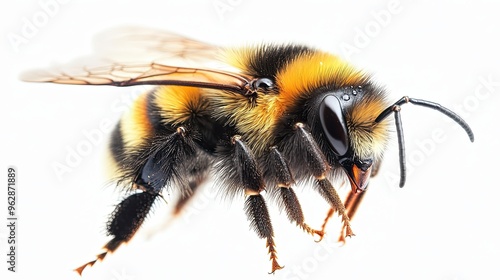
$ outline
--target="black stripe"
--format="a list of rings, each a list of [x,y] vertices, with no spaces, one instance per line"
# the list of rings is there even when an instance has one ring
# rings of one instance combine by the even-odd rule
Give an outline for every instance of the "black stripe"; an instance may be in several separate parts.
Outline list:
[[[169,135],[176,130],[170,126],[166,127],[166,122],[163,121],[163,117],[161,115],[161,109],[156,103],[156,88],[152,92],[148,93],[146,102],[147,112],[147,116],[151,125],[153,129],[153,135]]]
[[[275,78],[279,71],[296,58],[296,57],[306,53],[312,53],[315,51],[305,46],[297,45],[262,45],[262,46],[255,48],[253,55],[250,59],[248,67],[249,74],[256,77]]]

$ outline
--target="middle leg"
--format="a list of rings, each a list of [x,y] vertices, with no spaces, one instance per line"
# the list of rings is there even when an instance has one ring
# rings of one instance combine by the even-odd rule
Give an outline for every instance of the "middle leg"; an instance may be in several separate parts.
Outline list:
[[[269,213],[264,198],[260,193],[265,189],[265,183],[261,172],[258,167],[253,153],[239,135],[231,136],[230,144],[225,148],[229,148],[228,153],[224,159],[218,164],[222,164],[221,170],[225,175],[226,184],[229,188],[228,192],[235,192],[244,191],[245,196],[247,196],[245,203],[245,211],[251,226],[256,232],[259,238],[266,239],[266,244],[272,265],[271,273],[283,268],[277,261],[277,253],[274,241],[274,234]]]
[[[268,169],[269,173],[268,176],[278,188],[273,190],[277,194],[280,208],[284,208],[290,221],[295,223],[306,232],[313,235],[315,234],[320,236],[322,235],[321,231],[316,230],[310,227],[305,221],[302,209],[298,199],[294,191],[291,186],[294,182],[292,174],[284,157],[278,150],[276,146],[270,148]]]

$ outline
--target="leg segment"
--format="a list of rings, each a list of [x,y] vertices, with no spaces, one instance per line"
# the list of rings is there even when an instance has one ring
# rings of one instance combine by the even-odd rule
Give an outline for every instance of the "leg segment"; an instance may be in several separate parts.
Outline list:
[[[297,153],[306,159],[307,165],[310,172],[316,179],[315,186],[317,190],[330,205],[332,209],[332,213],[337,210],[338,215],[342,217],[343,227],[345,227],[345,235],[350,236],[354,235],[349,222],[349,218],[345,207],[337,192],[326,177],[327,172],[332,168],[329,166],[325,157],[311,135],[309,131],[307,131],[305,125],[301,123],[297,123],[295,126],[297,142],[299,146]],[[323,229],[316,234],[320,235],[320,241],[325,233]]]
[[[298,226],[308,233],[313,235],[316,234],[321,235],[320,231],[313,229],[305,223],[303,213],[299,202],[296,195],[290,185],[294,183],[292,175],[286,162],[282,155],[274,145],[270,150],[269,161],[270,175],[276,181],[275,183],[278,187],[280,206],[281,207],[285,208],[288,218],[291,222],[295,222]]]
[[[343,221],[342,230],[342,237],[348,237],[355,236],[350,225],[350,219],[347,213],[347,210],[341,200],[339,195],[331,184],[326,178],[322,180],[316,180],[316,186],[319,192],[330,205],[331,209],[329,212],[329,216],[325,220],[322,230],[323,235],[321,235],[320,242],[324,234],[324,229],[329,218],[337,210],[338,215],[342,217],[342,223]],[[343,232],[345,228],[345,233]]]
[[[360,192],[354,192],[351,189],[344,204],[346,209],[347,214],[346,214],[349,218],[349,220],[352,220],[357,209],[366,191]],[[339,237],[337,242],[345,243],[345,237],[349,236],[349,230],[353,236],[352,231],[345,223],[341,229]],[[324,231],[329,220],[333,215],[335,211],[333,208],[330,208],[324,221],[321,231],[325,232]]]
[[[365,191],[357,192],[350,190],[344,204],[346,208],[348,217],[352,220],[353,219],[358,207],[362,200],[367,190],[367,189],[363,190]],[[373,162],[371,177],[376,176],[379,170],[380,166],[380,161]],[[338,240],[341,243],[345,243],[345,234],[346,228],[342,227]],[[331,208],[323,225],[323,229],[324,229],[328,220],[333,214],[333,210]]]
[[[271,274],[282,268],[277,261],[277,254],[274,241],[274,234],[269,214],[264,200],[260,193],[265,187],[263,178],[255,159],[251,151],[241,139],[240,136],[233,136],[231,140],[233,151],[233,157],[232,161],[234,165],[234,169],[238,174],[236,183],[244,189],[245,193],[248,197],[245,203],[245,209],[252,228],[256,231],[259,237],[266,239],[266,244],[272,265]]]
[[[366,192],[366,190],[361,192],[354,192],[351,190],[348,195],[345,204],[347,212],[348,217],[352,220],[356,211]],[[345,226],[343,226],[340,233],[338,240],[338,242],[343,243],[341,244],[345,243],[345,236],[347,236],[348,228]]]
[[[358,207],[362,200],[367,190],[367,188],[365,191],[359,192],[354,192],[350,190],[348,195],[344,204],[345,205],[347,210],[347,214],[350,218],[352,220],[356,212]],[[377,175],[380,168],[380,161],[377,161],[373,163],[373,165],[371,175],[371,177],[375,177]]]
[[[108,242],[103,248],[105,251],[97,256],[95,260],[89,262],[75,269],[76,272],[81,275],[84,269],[88,266],[94,265],[98,260],[102,260],[107,254],[115,251],[121,244],[129,241],[135,234],[143,222],[149,212],[151,207],[158,195],[151,194],[147,192],[139,192],[128,197],[119,204],[116,207],[111,215],[111,219],[107,225],[107,231],[109,235],[113,236],[113,239]]]
[[[275,247],[273,230],[270,218],[264,199],[259,193],[255,195],[249,195],[245,203],[245,207],[246,213],[250,222],[251,227],[255,230],[260,238],[266,238],[266,246],[268,250],[272,264],[272,269],[270,273],[274,273],[275,271],[283,268],[277,261],[277,252]]]
[[[366,192],[367,191],[357,192],[350,191],[348,196],[347,197],[345,204],[347,210],[347,214],[350,218],[351,220],[353,219],[358,207],[362,200]]]
[[[182,180],[173,183],[179,190],[180,195],[175,202],[173,207],[172,216],[164,220],[164,222],[157,226],[149,230],[146,234],[148,239],[150,238],[158,232],[165,230],[172,222],[182,214],[182,212],[200,189],[200,187],[205,181],[208,176],[212,162],[211,158],[203,151],[198,151],[192,160],[187,160],[187,162],[178,167],[179,172],[185,171],[182,175]]]
[[[192,199],[198,190],[200,185],[203,184],[209,175],[210,168],[212,164],[211,158],[203,151],[198,151],[192,160],[188,161],[186,164],[179,168],[186,170],[186,174],[182,176],[188,179],[177,183],[184,191],[181,191],[181,195],[175,203],[173,212],[174,216],[178,216],[191,199]]]

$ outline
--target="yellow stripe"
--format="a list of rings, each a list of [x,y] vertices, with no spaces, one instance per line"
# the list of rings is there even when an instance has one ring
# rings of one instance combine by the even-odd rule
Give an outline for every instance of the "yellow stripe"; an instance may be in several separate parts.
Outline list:
[[[189,118],[194,117],[198,114],[202,113],[207,107],[207,103],[205,100],[203,89],[192,87],[168,86],[160,87],[156,90],[155,104],[160,108],[162,118],[167,122],[175,126],[188,120]]]
[[[133,104],[131,109],[126,113],[124,115],[121,120],[121,133],[123,138],[125,149],[133,149],[137,145],[141,144],[147,136],[148,137],[152,132],[152,127],[148,117],[147,110],[147,98],[148,94],[142,94],[137,98]]]
[[[322,52],[314,52],[316,53],[302,55],[286,66],[277,76],[277,82],[280,89],[280,107],[287,108],[294,105],[298,98],[303,98],[319,87],[335,84],[336,87],[341,87],[360,84],[364,81],[366,77],[364,73],[355,69],[339,58],[330,54]]]

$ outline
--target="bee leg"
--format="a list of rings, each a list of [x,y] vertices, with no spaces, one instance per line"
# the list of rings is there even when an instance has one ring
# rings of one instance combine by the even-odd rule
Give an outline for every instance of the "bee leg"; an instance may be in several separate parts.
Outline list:
[[[348,195],[344,203],[346,208],[348,217],[352,220],[367,190],[366,188],[364,191],[359,192],[355,192],[350,190]],[[376,176],[380,168],[380,161],[373,162],[371,177]],[[338,242],[344,244],[346,240],[345,239],[345,231],[346,229],[344,225],[341,230],[338,240]],[[328,220],[333,214],[333,209],[330,209],[323,225],[323,230]]]
[[[206,153],[202,151],[198,151],[194,159],[187,164],[183,167],[187,173],[186,175],[187,179],[185,182],[179,182],[179,184],[183,190],[181,190],[182,194],[175,203],[173,213],[174,216],[178,216],[184,208],[191,200],[195,195],[201,185],[205,182],[209,175],[210,167],[212,163],[210,157]]]
[[[269,160],[270,166],[271,176],[275,178],[278,188],[280,203],[285,209],[289,220],[295,223],[306,232],[312,235],[317,234],[321,236],[321,231],[315,230],[305,223],[302,209],[295,193],[291,186],[294,182],[293,177],[287,163],[282,155],[275,146],[270,148]]]
[[[283,268],[277,261],[277,253],[274,241],[274,234],[268,210],[264,199],[260,193],[265,187],[263,177],[257,166],[257,163],[251,151],[247,146],[240,138],[237,134],[230,139],[234,149],[233,153],[234,157],[233,159],[240,183],[244,189],[247,196],[245,204],[245,211],[252,227],[261,239],[265,238],[272,265],[271,273]]]
[[[321,231],[320,240],[319,238],[318,242],[322,240],[324,236],[325,232],[326,226],[328,222],[335,212],[334,208],[330,207],[330,208],[325,218],[320,231]],[[345,234],[343,232],[344,226],[342,226],[342,227],[341,235]]]
[[[360,203],[362,200],[366,192],[366,188],[364,191],[359,192],[349,191],[349,193],[344,204],[345,204],[347,212],[348,217],[352,220]],[[343,244],[346,242],[345,237],[346,235],[347,237],[347,229],[345,225],[341,229],[338,241],[339,242]],[[326,219],[325,219],[325,225],[326,223]],[[330,211],[329,214],[330,216]]]
[[[272,268],[270,274],[274,272],[283,268],[277,261],[277,252],[275,247],[273,230],[269,214],[263,197],[259,194],[252,194],[254,195],[249,195],[245,203],[245,210],[251,225],[257,233],[260,239],[266,238],[266,246],[268,250],[272,264]]]
[[[189,193],[186,193],[179,197],[175,203],[174,208],[172,212],[175,217],[180,215],[182,211],[195,195],[200,186],[203,181],[198,181],[192,180],[194,181],[189,181],[187,186],[186,187],[189,191]]]
[[[139,192],[131,195],[118,204],[112,213],[111,218],[107,225],[108,234],[113,236],[113,239],[108,242],[103,248],[106,251],[96,256],[95,260],[89,262],[75,269],[76,272],[81,275],[84,269],[88,266],[94,265],[98,260],[102,260],[107,254],[115,251],[122,243],[126,243],[132,238],[143,222],[149,212],[152,205],[159,195],[160,194],[154,194],[147,192]]]
[[[75,271],[81,275],[85,268],[93,265],[96,261],[104,259],[107,254],[115,251],[120,245],[129,241],[133,237],[144,221],[150,210],[155,200],[161,196],[161,192],[165,185],[169,183],[176,175],[175,170],[176,166],[195,154],[193,144],[186,137],[186,129],[180,126],[177,131],[167,136],[161,136],[153,142],[153,147],[142,153],[135,155],[136,158],[130,159],[129,164],[138,168],[132,171],[136,173],[133,182],[134,188],[139,191],[129,196],[117,205],[113,211],[107,224],[107,233],[114,237],[103,247],[104,252],[98,255],[95,260],[89,262],[75,269]]]
[[[178,187],[181,194],[175,202],[172,212],[172,216],[164,220],[164,222],[148,231],[146,235],[148,239],[153,237],[156,233],[164,230],[171,225],[172,222],[180,216],[185,208],[192,200],[200,189],[200,187],[205,181],[209,175],[210,167],[212,163],[208,155],[202,151],[198,151],[193,160],[188,160],[188,162],[178,169],[186,170],[186,173],[182,175],[183,179],[173,184]]]
[[[333,187],[328,179],[316,179],[316,186],[319,192],[330,205],[332,214],[336,211],[338,212],[338,215],[342,217],[343,226],[341,227],[343,228],[342,232],[344,237],[350,237],[355,235],[352,230],[350,223],[350,219],[347,213],[347,210],[344,205],[334,187]],[[325,219],[325,223],[329,219]],[[345,228],[345,234],[343,233]]]
[[[316,178],[314,187],[315,186],[317,190],[330,205],[332,209],[332,213],[337,210],[338,215],[342,217],[343,226],[345,227],[345,235],[350,237],[354,235],[350,225],[350,220],[345,207],[337,192],[330,182],[326,177],[327,172],[331,169],[325,157],[304,124],[300,123],[296,123],[294,128],[296,132],[295,137],[295,141],[298,145],[298,146],[295,152],[298,156],[305,158],[308,163],[309,172]],[[323,228],[319,233],[321,242],[325,232]]]
[[[365,193],[365,191],[357,193],[349,190],[349,193],[344,204],[346,209],[347,215],[351,221]],[[347,226],[345,223],[341,228],[340,234],[338,239],[338,243],[339,242],[343,244],[346,242],[345,238],[347,234]],[[324,231],[329,220],[333,215],[335,211],[333,208],[330,208],[324,221],[321,230]]]

